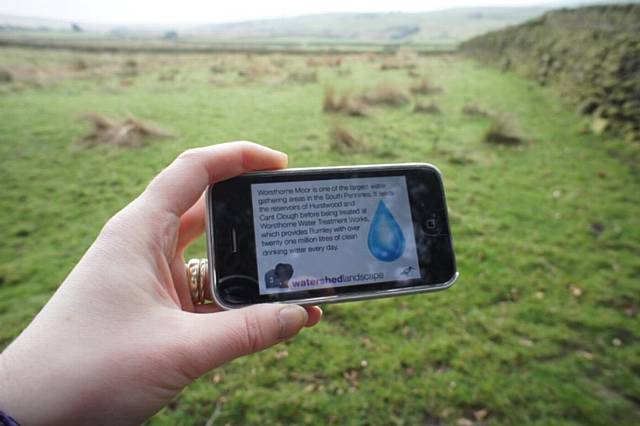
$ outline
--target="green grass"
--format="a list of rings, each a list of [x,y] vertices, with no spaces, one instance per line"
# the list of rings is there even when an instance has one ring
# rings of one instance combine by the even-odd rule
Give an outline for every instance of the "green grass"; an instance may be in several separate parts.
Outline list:
[[[439,115],[412,114],[412,105],[396,108],[374,108],[370,117],[339,120],[368,144],[367,152],[346,155],[330,151],[328,130],[333,120],[320,110],[325,86],[359,91],[386,79],[408,87],[411,81],[404,70],[382,72],[365,58],[348,57],[344,65],[352,74],[340,77],[334,69],[320,68],[318,84],[281,83],[285,71],[246,83],[231,70],[249,60],[244,56],[224,57],[229,69],[211,85],[209,67],[220,59],[204,56],[137,56],[141,69],[132,86],[121,86],[116,73],[125,56],[82,56],[91,66],[84,73],[62,73],[73,54],[2,50],[0,64],[15,70],[38,67],[55,76],[37,85],[28,80],[0,86],[0,347],[4,347],[24,328],[79,259],[107,219],[141,191],[147,182],[180,152],[188,147],[239,139],[253,140],[290,153],[291,167],[392,162],[433,162],[443,171],[461,278],[451,290],[434,294],[325,306],[325,321],[286,344],[224,366],[188,387],[172,404],[150,420],[148,424],[203,424],[212,417],[215,424],[457,424],[460,418],[474,419],[473,412],[486,408],[488,424],[638,424],[640,420],[640,325],[637,314],[640,292],[640,261],[639,176],[624,152],[638,149],[613,138],[583,134],[584,124],[554,94],[520,78],[453,57],[421,58],[418,70],[445,91],[432,97],[443,112]],[[88,110],[119,116],[129,113],[155,122],[178,136],[136,149],[83,147],[75,143],[87,129],[75,117]],[[462,115],[465,103],[476,103],[494,114],[506,117],[528,142],[518,147],[498,147],[481,142],[492,119]],[[158,82],[158,74],[171,67],[181,70],[175,82]],[[304,69],[304,58],[283,57],[289,68]],[[200,240],[188,254],[204,256],[204,243]]]

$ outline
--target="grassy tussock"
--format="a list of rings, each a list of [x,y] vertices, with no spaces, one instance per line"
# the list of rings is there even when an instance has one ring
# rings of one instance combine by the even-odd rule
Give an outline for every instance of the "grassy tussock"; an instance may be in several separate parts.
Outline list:
[[[175,81],[179,73],[179,70],[175,69],[171,70],[165,71],[159,74],[158,80],[164,82],[171,82]]]
[[[410,98],[407,92],[402,88],[390,82],[385,82],[366,92],[361,96],[361,100],[366,104],[372,106],[402,106],[407,104],[410,102]]]
[[[294,71],[289,73],[286,80],[291,83],[304,84],[310,84],[318,82],[318,73],[315,71]]]
[[[412,70],[417,68],[417,54],[410,50],[402,49],[394,55],[383,58],[381,64],[380,62],[379,68],[381,71],[398,70],[403,69]]]
[[[227,71],[226,64],[222,62],[217,63],[213,64],[209,67],[209,71],[213,74],[221,74],[226,72]]]
[[[499,117],[492,117],[490,126],[483,135],[483,141],[489,144],[507,146],[517,146],[522,144],[523,140],[513,126],[503,118]]]
[[[342,153],[351,153],[364,151],[366,147],[364,141],[356,136],[344,126],[338,123],[333,123],[329,131],[330,148],[334,151]]]
[[[339,113],[356,117],[364,117],[368,115],[368,108],[362,101],[346,93],[339,96],[336,95],[333,89],[327,88],[325,91],[323,101],[323,111],[327,113]]]
[[[462,108],[462,114],[467,116],[474,117],[488,117],[489,115],[487,112],[480,107],[474,104],[465,104]]]
[[[441,114],[442,112],[438,106],[434,102],[430,102],[416,101],[413,111],[414,113],[431,114]]]
[[[72,71],[77,71],[79,72],[86,71],[90,68],[88,63],[85,59],[81,58],[76,58],[71,62],[70,67]]]
[[[383,59],[378,68],[382,71],[397,70],[406,68],[405,67],[405,65],[403,61],[394,56],[395,57],[385,58]]]
[[[121,71],[120,74],[124,77],[133,77],[138,75],[139,74],[139,70],[138,63],[135,59],[127,59],[122,65]]]
[[[274,74],[276,71],[275,67],[269,62],[253,61],[249,63],[249,65],[239,71],[239,75],[247,80],[252,81],[258,80],[266,76]]]
[[[322,67],[337,68],[341,67],[343,61],[342,57],[335,55],[329,55],[321,57],[314,57],[308,58],[305,62],[307,67],[314,68]]]
[[[323,104],[323,111],[329,113],[340,112],[339,103],[337,99],[333,89],[327,88],[324,93]]]
[[[14,81],[15,79],[13,73],[8,69],[4,68],[0,68],[0,83],[10,83]]]
[[[417,95],[430,95],[442,93],[443,91],[442,87],[432,85],[426,78],[421,78],[418,82],[414,82],[410,87],[409,90],[412,94]]]
[[[137,147],[142,145],[151,139],[169,137],[171,134],[157,127],[153,124],[142,121],[132,116],[129,116],[123,120],[114,119],[99,113],[92,112],[84,114],[82,118],[88,121],[92,126],[92,130],[80,140],[81,142],[89,146],[102,145],[109,145],[127,147]]]
[[[270,60],[271,64],[276,68],[282,69],[287,68],[288,64],[289,66],[289,61],[283,56],[273,56]]]

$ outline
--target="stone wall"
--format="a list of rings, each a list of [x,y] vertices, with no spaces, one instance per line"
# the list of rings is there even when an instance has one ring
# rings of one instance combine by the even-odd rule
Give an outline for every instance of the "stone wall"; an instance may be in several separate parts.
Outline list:
[[[543,85],[548,85],[558,90],[560,95],[576,105],[579,113],[590,116],[592,120],[592,130],[597,133],[612,131],[631,141],[640,141],[640,4],[629,5],[597,6],[552,11],[532,21],[471,39],[461,45],[462,51],[475,58],[536,80]]]

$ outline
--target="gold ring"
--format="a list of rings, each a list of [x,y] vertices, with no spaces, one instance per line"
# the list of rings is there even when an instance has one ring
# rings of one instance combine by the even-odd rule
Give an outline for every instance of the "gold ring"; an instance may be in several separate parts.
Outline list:
[[[199,297],[200,303],[205,303],[205,289],[207,284],[208,266],[208,259],[201,259],[200,263],[199,286]]]
[[[205,301],[205,283],[208,272],[208,259],[191,259],[185,264],[186,270],[187,280],[192,300],[194,304],[203,304]]]

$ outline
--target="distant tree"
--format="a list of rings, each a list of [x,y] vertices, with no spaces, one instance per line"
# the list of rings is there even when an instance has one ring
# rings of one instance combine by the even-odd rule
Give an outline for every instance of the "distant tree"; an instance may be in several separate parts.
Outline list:
[[[393,40],[398,40],[409,37],[419,32],[420,30],[420,26],[399,26],[390,28],[389,29],[391,33],[390,38]]]
[[[80,25],[76,23],[72,23],[71,25],[73,33],[74,32],[82,32],[83,30],[80,26]]]
[[[164,34],[163,38],[167,40],[175,40],[178,38],[178,34],[177,32],[172,30],[173,31],[168,31]]]

